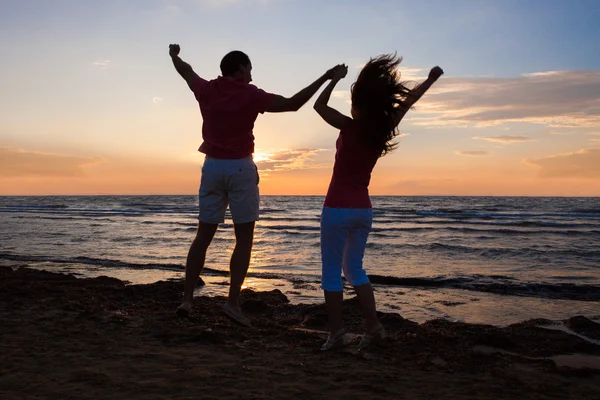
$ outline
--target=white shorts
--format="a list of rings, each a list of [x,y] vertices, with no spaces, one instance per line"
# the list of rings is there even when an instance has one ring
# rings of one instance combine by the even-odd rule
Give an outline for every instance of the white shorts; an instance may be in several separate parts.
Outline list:
[[[352,209],[323,207],[321,221],[321,245],[322,267],[322,288],[327,291],[343,291],[342,272],[347,280],[354,286],[359,286],[370,282],[363,266],[363,258],[368,238],[372,225],[372,209]]]
[[[205,223],[217,224],[224,222],[226,208],[229,206],[234,224],[251,222],[259,220],[259,177],[257,168],[251,156],[241,159],[218,159],[207,156],[203,164],[199,194],[199,213],[198,220]]]

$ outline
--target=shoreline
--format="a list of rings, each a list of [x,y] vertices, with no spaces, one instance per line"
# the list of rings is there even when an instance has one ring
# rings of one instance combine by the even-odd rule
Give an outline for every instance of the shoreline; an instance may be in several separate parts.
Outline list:
[[[325,338],[326,317],[324,305],[291,304],[280,291],[259,292],[243,290],[243,310],[254,325],[250,329],[235,325],[219,312],[223,297],[197,296],[191,318],[182,320],[173,315],[181,296],[182,282],[164,282],[142,285],[127,285],[114,277],[81,278],[33,269],[0,267],[0,310],[2,341],[0,387],[1,398],[161,399],[206,398],[366,398],[431,398],[436,395],[447,399],[486,398],[508,399],[595,398],[600,397],[600,324],[580,316],[561,321],[531,320],[503,327],[434,320],[419,324],[396,314],[379,313],[390,337],[383,345],[360,355],[355,351],[356,342],[342,351],[323,353],[318,350]],[[357,337],[362,333],[362,324],[355,298],[344,302],[346,328]]]
[[[587,317],[596,322],[600,322],[600,302],[590,300],[600,292],[579,290],[580,294],[590,299],[578,300],[568,299],[568,293],[561,295],[567,298],[553,298],[525,291],[520,295],[499,290],[492,292],[465,289],[458,287],[400,285],[373,283],[378,308],[381,312],[398,314],[419,323],[438,318],[456,322],[487,324],[502,327],[530,319],[540,318],[545,319],[560,320],[579,315]],[[34,263],[6,262],[0,261],[0,266],[15,268],[24,267],[56,273],[72,274],[78,278],[92,278],[100,276],[106,276],[118,279],[129,285],[150,284],[161,281],[178,282],[184,278],[183,267],[177,270],[110,268],[83,264],[38,262]],[[266,273],[250,271],[243,287],[258,291],[269,291],[275,288],[280,290],[289,299],[291,304],[319,304],[323,302],[323,294],[317,277],[312,275]],[[207,272],[201,275],[207,285],[196,287],[195,296],[226,296],[228,289],[228,271],[206,268]],[[355,295],[352,287],[346,284],[344,298],[350,298]],[[421,278],[407,278],[418,282]]]
[[[583,279],[572,278],[570,282],[561,282],[520,280],[514,276],[497,274],[485,275],[478,274],[466,275],[436,275],[398,276],[382,273],[369,273],[371,283],[387,287],[399,287],[403,288],[418,287],[432,289],[436,288],[466,290],[476,293],[486,293],[516,296],[545,298],[551,300],[570,300],[588,302],[600,302],[600,283],[597,279],[590,282],[587,278]],[[110,268],[125,270],[151,271],[177,274],[185,270],[185,264],[163,263],[145,263],[108,259],[96,259],[83,256],[77,257],[30,255],[26,256],[0,252],[0,264],[19,266],[29,263],[63,265],[67,268],[71,265],[82,265],[88,268],[104,269],[108,272]],[[259,265],[251,268],[246,276],[250,277],[269,280],[284,279],[309,283],[320,280],[320,273],[304,271],[299,272],[283,271],[279,269],[273,270]],[[217,268],[208,266],[203,269],[204,274],[219,276],[229,276],[228,264],[219,264]]]

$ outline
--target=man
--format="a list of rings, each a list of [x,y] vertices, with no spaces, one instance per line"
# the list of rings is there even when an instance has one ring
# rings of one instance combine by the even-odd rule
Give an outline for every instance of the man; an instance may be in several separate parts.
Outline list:
[[[187,255],[184,300],[177,310],[178,315],[187,316],[193,305],[193,292],[205,262],[206,251],[212,240],[219,224],[224,221],[225,209],[229,206],[233,221],[236,241],[230,264],[230,285],[228,299],[222,311],[234,321],[249,327],[251,323],[242,314],[239,301],[241,287],[245,279],[250,261],[255,223],[259,216],[259,181],[258,172],[252,158],[254,150],[253,125],[259,113],[296,111],[308,101],[327,80],[331,79],[336,67],[332,68],[310,85],[289,98],[265,92],[250,83],[252,66],[249,57],[241,51],[232,51],[223,58],[220,65],[222,76],[210,81],[201,78],[179,57],[180,45],[170,44],[169,50],[174,66],[193,92],[199,104],[203,119],[202,133],[203,143],[198,150],[206,155],[202,170],[199,199],[198,231]]]

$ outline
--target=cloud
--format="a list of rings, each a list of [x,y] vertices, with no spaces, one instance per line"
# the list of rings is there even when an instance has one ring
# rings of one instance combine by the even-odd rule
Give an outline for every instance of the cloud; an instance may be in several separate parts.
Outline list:
[[[546,132],[547,134],[552,135],[566,135],[572,133],[568,131],[558,131],[554,130],[556,131],[550,131]]]
[[[159,104],[163,102],[163,98],[158,96],[154,96],[152,99],[152,102],[155,104]]]
[[[158,22],[161,22],[167,24],[171,24],[175,22],[182,16],[184,12],[182,8],[178,5],[174,4],[165,4],[163,8],[158,11],[156,11],[156,15],[154,16]]]
[[[266,3],[274,1],[275,0],[200,0],[200,4],[211,7],[227,6],[229,5],[241,3],[251,3],[266,4]]]
[[[456,154],[466,156],[484,156],[489,155],[489,152],[485,151],[455,151]]]
[[[421,81],[427,78],[429,72],[422,68],[406,67],[401,64],[396,70],[396,73],[400,80],[404,82],[411,81]],[[365,63],[355,65],[355,69],[362,70],[366,63]]]
[[[36,152],[12,148],[0,148],[0,177],[6,178],[38,176],[51,177],[67,177],[82,176],[84,171],[85,166],[101,163],[103,160],[99,158],[95,158]]]
[[[494,136],[478,137],[474,137],[474,139],[478,139],[485,140],[492,142],[502,143],[506,144],[535,141],[533,139],[528,137],[520,136],[503,135],[499,136]]]
[[[351,101],[350,92],[346,90],[347,91],[333,91],[332,93],[332,97],[338,99],[342,100],[349,104],[351,104]]]
[[[548,77],[559,76],[560,75],[562,71],[547,71],[545,72],[540,72],[528,73],[522,74],[523,77],[534,78],[543,78]]]
[[[332,95],[334,98],[345,99],[350,99],[350,92],[345,90],[343,91],[334,91],[333,90]]]
[[[219,6],[224,6],[237,3],[241,0],[201,0],[201,4],[214,7]]]
[[[575,152],[550,156],[541,158],[523,160],[526,164],[538,167],[540,176],[546,178],[577,178],[600,179],[600,148],[584,149]]]
[[[512,78],[463,78],[453,77],[443,78],[437,82],[417,105],[416,112],[430,115],[414,121],[413,124],[434,126],[455,125],[461,126],[472,125],[477,127],[497,125],[509,122],[525,122],[543,125],[554,128],[600,128],[600,69],[589,71],[556,71],[536,72]]]
[[[561,129],[559,128],[557,129],[545,132],[546,134],[553,135],[571,135],[585,133],[583,134],[594,135],[600,135],[600,132],[592,131],[594,132],[585,132],[585,130],[580,129],[566,128]]]
[[[318,154],[327,150],[321,149],[304,148],[306,149],[282,150],[273,153],[261,155],[260,160],[256,162],[258,167],[261,172],[265,172],[286,171],[298,169],[319,168],[330,165],[320,164],[314,160]]]
[[[110,60],[106,59],[103,59],[95,61],[91,64],[97,67],[101,70],[105,70],[106,69],[110,66],[111,62]]]
[[[403,82],[420,82],[427,78],[428,73],[423,69],[419,68],[403,67],[399,67],[396,71],[400,80]],[[332,92],[332,97],[338,99],[345,101],[347,103],[351,104],[351,95],[350,91],[346,90],[337,90]],[[362,69],[365,64],[361,64],[356,66],[357,69]],[[414,86],[414,84],[407,84],[408,88]]]
[[[427,78],[428,72],[423,69],[419,68],[403,67],[402,66],[396,70],[399,76],[401,81],[405,82],[408,81],[422,81]]]

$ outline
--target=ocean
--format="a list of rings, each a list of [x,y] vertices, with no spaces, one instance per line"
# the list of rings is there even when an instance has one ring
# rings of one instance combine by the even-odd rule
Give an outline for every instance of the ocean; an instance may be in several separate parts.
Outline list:
[[[530,197],[429,197],[373,196],[374,222],[363,263],[374,284],[379,310],[396,313],[419,322],[434,318],[503,325],[533,318],[564,319],[578,314],[600,319],[600,198]],[[184,277],[185,258],[197,225],[197,195],[169,196],[0,196],[0,265],[15,267],[22,265],[86,277],[105,275],[141,284]],[[246,286],[258,290],[281,289],[293,303],[323,302],[319,284],[320,266],[319,219],[323,196],[263,196],[261,200],[261,220],[257,223],[253,256]],[[220,227],[208,252],[206,266],[202,276],[208,285],[197,289],[197,295],[221,295],[226,293],[227,271],[234,240],[232,221],[228,218]],[[353,296],[349,286],[346,295]]]

